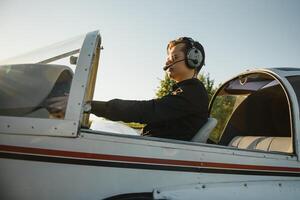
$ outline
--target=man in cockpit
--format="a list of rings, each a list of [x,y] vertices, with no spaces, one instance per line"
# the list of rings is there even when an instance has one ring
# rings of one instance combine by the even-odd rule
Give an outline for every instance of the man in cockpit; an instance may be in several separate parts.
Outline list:
[[[176,82],[171,93],[158,99],[141,101],[114,99],[106,102],[102,101],[91,101],[89,106],[85,106],[85,112],[94,114],[114,121],[135,122],[146,124],[142,131],[142,136],[149,136],[182,140],[191,140],[197,132],[206,122],[208,118],[208,96],[205,88],[203,84],[197,77],[198,74],[205,62],[205,53],[201,44],[188,37],[183,37],[169,42],[167,49],[167,56],[165,70],[170,78]]]

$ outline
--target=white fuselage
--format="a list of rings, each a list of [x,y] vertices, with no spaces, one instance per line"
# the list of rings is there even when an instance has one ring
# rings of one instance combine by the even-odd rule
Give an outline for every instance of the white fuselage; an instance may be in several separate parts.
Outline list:
[[[279,183],[283,181],[297,181],[293,184],[300,186],[299,165],[296,159],[284,155],[236,150],[209,145],[178,141],[168,142],[158,139],[145,137],[111,134],[82,130],[79,138],[67,138],[40,136],[0,135],[0,150],[1,154],[0,163],[1,199],[101,199],[119,194],[143,192],[151,192],[155,189],[168,187],[201,184],[223,183],[225,187],[226,183],[237,184],[233,186],[237,188],[244,184],[263,181],[275,181]],[[280,189],[277,184],[273,191]],[[230,194],[224,194],[224,197],[230,197]],[[217,188],[214,192],[221,192]]]

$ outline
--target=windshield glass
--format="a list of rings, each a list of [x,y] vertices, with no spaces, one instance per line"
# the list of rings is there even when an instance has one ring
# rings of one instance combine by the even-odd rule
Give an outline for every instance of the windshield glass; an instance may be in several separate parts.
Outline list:
[[[32,117],[43,118],[52,118],[63,119],[64,117],[73,76],[75,70],[77,58],[85,36],[81,36],[64,41],[18,56],[6,60],[0,61],[0,116]]]
[[[218,123],[209,138],[216,143],[222,145],[229,145],[235,136],[248,136],[281,137],[290,137],[291,135],[289,108],[285,93],[279,82],[269,75],[257,73],[241,76],[230,81],[221,88],[214,99],[210,109],[211,117],[218,119]]]
[[[65,110],[61,112],[54,112],[49,103],[50,100],[59,97],[66,97],[67,99],[70,90],[73,73],[69,67],[61,65],[39,64],[21,64],[17,65],[4,65],[0,66],[0,115],[7,116],[14,116],[23,117],[21,116],[44,118],[64,118],[64,114]]]
[[[74,72],[75,66],[70,65],[70,56],[75,56],[75,57],[79,55],[79,51],[81,47],[85,37],[85,35],[81,35],[76,37],[75,37],[62,41],[37,49],[31,51],[26,53],[9,58],[4,60],[0,60],[0,65],[24,64],[34,64],[38,63],[47,64],[60,64],[69,66]]]

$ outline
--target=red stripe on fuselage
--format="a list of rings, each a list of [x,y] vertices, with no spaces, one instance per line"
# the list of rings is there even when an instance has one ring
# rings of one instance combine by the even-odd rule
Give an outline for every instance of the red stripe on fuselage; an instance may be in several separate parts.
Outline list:
[[[237,164],[223,163],[203,162],[180,160],[173,160],[153,158],[137,157],[116,155],[100,154],[88,153],[82,152],[78,152],[59,150],[46,149],[26,147],[14,146],[4,145],[0,145],[0,151],[5,152],[15,153],[22,154],[28,154],[48,156],[69,158],[84,159],[100,160],[105,161],[126,162],[142,164],[166,165],[179,166],[190,167],[213,168],[217,168],[237,170],[251,170],[266,171],[289,172],[300,172],[300,168],[287,167],[271,166],[247,165]]]

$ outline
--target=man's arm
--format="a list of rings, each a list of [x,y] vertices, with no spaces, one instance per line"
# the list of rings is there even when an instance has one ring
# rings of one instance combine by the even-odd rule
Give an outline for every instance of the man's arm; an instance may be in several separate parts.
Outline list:
[[[197,112],[197,110],[185,96],[181,95],[167,95],[160,99],[156,99],[145,101],[122,100],[118,99],[114,99],[110,101],[106,102],[100,101],[92,101],[91,105],[92,105],[91,113],[114,121],[134,122],[143,123],[148,123],[161,121],[170,120],[182,117],[189,114]]]

